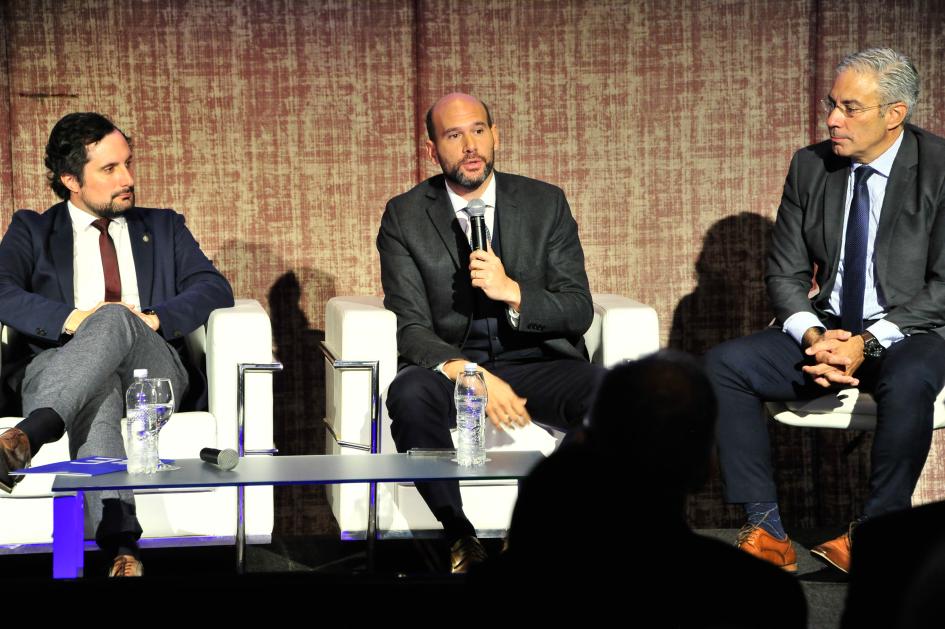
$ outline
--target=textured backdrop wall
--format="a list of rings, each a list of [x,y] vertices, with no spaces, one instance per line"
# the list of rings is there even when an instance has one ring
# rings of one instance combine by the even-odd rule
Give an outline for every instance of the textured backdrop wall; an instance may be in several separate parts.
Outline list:
[[[43,181],[42,149],[52,123],[68,111],[97,110],[107,114],[135,138],[139,204],[177,208],[241,297],[258,298],[272,315],[276,354],[287,366],[276,382],[276,443],[287,455],[322,451],[323,375],[316,342],[322,337],[324,304],[332,295],[380,293],[378,261],[373,242],[385,201],[435,171],[422,158],[423,112],[440,94],[457,89],[472,91],[491,105],[502,138],[496,168],[551,181],[565,189],[580,226],[593,291],[625,293],[657,308],[664,344],[698,353],[722,340],[757,329],[770,319],[761,281],[761,262],[789,159],[795,149],[825,136],[816,101],[828,91],[833,66],[844,53],[871,45],[892,45],[913,56],[922,76],[923,97],[914,122],[942,133],[944,13],[937,2],[865,1],[851,7],[812,0],[634,1],[394,0],[350,1],[193,0],[189,1],[22,0],[0,3],[0,221],[5,226],[16,207],[45,208],[55,200]],[[786,519],[807,526],[848,518],[863,495],[869,437],[850,445],[851,435],[775,429]],[[320,489],[280,489],[277,527],[284,533],[331,532],[333,525]],[[691,503],[690,514],[699,526],[732,525],[736,518],[720,506],[716,480]],[[821,476],[815,480],[808,461],[822,458]]]

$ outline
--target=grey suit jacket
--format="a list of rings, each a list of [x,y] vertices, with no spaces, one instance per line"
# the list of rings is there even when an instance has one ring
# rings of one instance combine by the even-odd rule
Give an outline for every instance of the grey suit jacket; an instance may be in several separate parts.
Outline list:
[[[945,140],[911,125],[906,125],[902,143],[891,170],[875,242],[876,278],[889,313],[886,317],[906,334],[934,331],[945,336]],[[777,217],[767,267],[766,280],[770,301],[780,322],[798,311],[810,311],[824,320],[830,294],[836,279],[841,253],[845,192],[850,163],[848,159],[834,156],[828,140],[797,151],[792,161]],[[819,293],[808,299],[814,264]]]
[[[386,307],[397,315],[398,351],[403,362],[430,368],[447,360],[463,357],[460,349],[472,321],[474,296],[468,269],[468,253],[461,254],[465,240],[448,197],[442,174],[427,180],[387,203],[377,239]],[[498,227],[502,244],[502,261],[508,276],[518,282],[522,292],[519,332],[534,335],[536,344],[566,357],[585,358],[582,336],[592,322],[593,308],[576,224],[562,190],[551,185],[516,175],[496,173],[496,200]]]

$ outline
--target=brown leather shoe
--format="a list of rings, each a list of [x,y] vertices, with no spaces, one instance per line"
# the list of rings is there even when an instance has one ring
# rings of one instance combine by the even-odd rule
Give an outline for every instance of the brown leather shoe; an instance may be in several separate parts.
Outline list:
[[[110,577],[139,577],[143,576],[143,563],[138,559],[131,555],[118,555],[115,559],[108,575]]]
[[[452,545],[450,550],[451,560],[451,572],[454,574],[467,573],[470,568],[474,565],[483,563],[489,557],[478,538],[474,536],[464,536],[459,539]]]
[[[20,429],[13,427],[0,434],[0,489],[8,493],[12,492],[14,486],[23,479],[23,475],[11,475],[12,470],[29,468],[31,460],[31,453],[28,439],[25,433]]]
[[[736,547],[758,558],[773,564],[789,572],[797,572],[796,554],[790,539],[778,540],[764,529],[747,523],[739,532],[736,541]]]
[[[850,530],[842,535],[834,539],[814,547],[810,551],[811,555],[825,563],[838,569],[845,573],[849,573],[852,548]]]

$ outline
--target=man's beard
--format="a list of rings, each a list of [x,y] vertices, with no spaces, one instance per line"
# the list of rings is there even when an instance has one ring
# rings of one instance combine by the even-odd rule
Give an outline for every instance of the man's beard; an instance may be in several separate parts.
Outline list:
[[[484,161],[484,166],[482,174],[474,179],[467,176],[462,170],[462,160],[448,168],[443,168],[444,176],[450,181],[468,190],[475,190],[485,182],[493,171],[494,163],[494,157],[487,160],[480,156],[476,156]]]
[[[126,210],[121,208],[116,205],[115,200],[118,196],[131,192],[129,207],[133,207],[135,201],[134,188],[131,187],[114,194],[112,198],[108,203],[102,204],[93,203],[87,200],[83,199],[87,207],[96,215],[101,218],[113,219],[122,216]]]

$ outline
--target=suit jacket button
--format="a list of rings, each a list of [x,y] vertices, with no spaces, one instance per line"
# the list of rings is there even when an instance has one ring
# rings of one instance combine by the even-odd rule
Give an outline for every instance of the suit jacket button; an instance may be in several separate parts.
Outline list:
[[[174,333],[175,338],[179,338],[183,336],[182,332],[178,330],[177,329]]]
[[[36,333],[40,336],[46,336],[46,332],[45,329],[41,328],[37,328]]]

